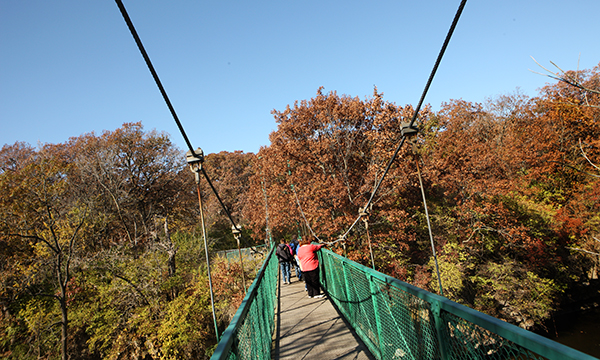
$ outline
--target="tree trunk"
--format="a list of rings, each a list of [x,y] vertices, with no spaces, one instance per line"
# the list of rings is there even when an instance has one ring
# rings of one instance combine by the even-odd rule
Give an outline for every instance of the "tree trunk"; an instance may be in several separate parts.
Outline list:
[[[62,326],[61,337],[61,346],[62,360],[68,360],[67,350],[68,348],[68,316],[66,303],[66,299],[64,295],[60,301],[62,317],[61,328]]]
[[[177,248],[173,244],[171,240],[170,235],[168,228],[168,223],[165,217],[164,225],[165,237],[167,245],[168,260],[169,276],[170,277],[174,276],[176,272],[176,258]]]
[[[57,279],[60,287],[60,294],[57,298],[61,308],[61,356],[62,360],[68,360],[68,320],[67,297],[67,289],[69,278],[68,259],[66,265],[63,258],[62,249],[57,246],[58,252],[56,260]],[[63,266],[65,266],[65,272],[63,275],[62,270]]]

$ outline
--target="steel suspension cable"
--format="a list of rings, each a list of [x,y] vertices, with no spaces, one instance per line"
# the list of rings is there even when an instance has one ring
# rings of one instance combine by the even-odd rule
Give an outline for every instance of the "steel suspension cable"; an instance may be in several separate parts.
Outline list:
[[[218,330],[216,315],[213,287],[212,286],[212,281],[210,264],[207,238],[207,234],[204,217],[202,199],[200,188],[200,179],[197,171],[195,171],[196,186],[199,204],[199,207],[201,222],[205,253],[207,268],[207,272],[209,284],[210,295],[211,301],[212,313],[216,336],[217,342],[220,341],[220,338]]]
[[[292,182],[291,186],[290,186],[294,194],[297,205],[302,216],[311,234],[320,242],[322,241],[319,238],[315,233],[309,223],[305,215],[301,205],[295,189],[295,186]],[[288,176],[292,177],[291,176],[291,170],[289,160],[287,161],[288,171]]]
[[[190,151],[195,155],[194,150],[187,136],[171,102],[159,78],[147,53],[123,4],[121,0],[115,0],[128,27],[147,65],[174,119]]]
[[[202,172],[205,178],[212,190],[221,205],[232,224],[235,228],[236,229],[241,231],[236,224],[233,219],[230,213],[224,204],[219,195],[217,191],[213,185],[204,168],[205,167],[201,167]]]
[[[192,155],[196,157],[197,155],[182,125],[170,100],[149,57],[125,8],[121,0],[115,0],[124,19],[141,53],[145,61],[147,66],[153,77],[169,109],[178,128]],[[203,166],[202,168],[202,172],[226,214],[234,227],[239,230],[230,213],[223,203],[217,192],[205,171]]]
[[[434,259],[435,266],[439,288],[441,297],[443,295],[443,288],[440,273],[437,255],[436,253],[434,241],[432,231],[426,198],[419,164],[419,160],[420,159],[416,158],[416,164],[419,181],[425,212],[428,229],[432,251]]]
[[[416,120],[418,113],[420,109],[435,75],[444,54],[451,38],[467,1],[468,0],[462,0],[456,13],[452,23],[446,37],[442,47],[439,53],[435,64],[430,75],[426,85],[419,102],[415,110],[415,112],[409,126],[412,126]]]
[[[266,191],[264,183],[264,179],[265,178],[261,179],[261,185],[265,201],[265,227],[266,235],[265,244],[273,245],[272,244],[272,240],[270,232],[269,223],[269,217],[268,200]]]
[[[320,242],[322,242],[321,241],[317,235],[316,235],[306,217],[303,211],[293,184],[292,184],[291,188],[292,188],[295,198],[297,204],[301,214],[308,228],[313,236]]]
[[[409,127],[412,127],[418,116],[421,107],[441,61],[451,38],[464,8],[466,4],[467,0],[462,0],[458,8],[446,37],[424,89],[420,99],[409,124]],[[364,208],[369,208],[376,194],[390,169],[405,141],[405,136],[403,135],[391,159],[390,159],[382,176],[376,185],[367,203]],[[340,241],[347,236],[352,229],[358,222],[360,215],[345,233],[341,236],[339,240],[334,241],[333,243]]]

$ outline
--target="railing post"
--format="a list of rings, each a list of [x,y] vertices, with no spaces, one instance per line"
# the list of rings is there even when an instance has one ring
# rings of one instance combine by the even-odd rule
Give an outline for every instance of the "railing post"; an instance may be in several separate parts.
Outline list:
[[[378,340],[379,359],[383,359],[384,357],[382,331],[382,326],[379,315],[378,296],[377,297],[378,290],[375,284],[373,275],[369,275],[369,283],[371,292],[371,296],[375,317]]]
[[[448,355],[447,348],[446,336],[444,336],[444,328],[447,327],[447,324],[444,324],[444,321],[441,316],[441,306],[438,300],[433,300],[431,303],[431,311],[433,315],[434,319],[436,332],[440,353],[441,359],[443,360],[447,360],[449,359]]]
[[[350,297],[351,291],[350,291],[346,268],[347,265],[345,261],[341,261],[343,274],[344,284],[344,285],[346,296],[345,300],[347,305],[344,306],[347,318],[350,321],[348,318],[351,314],[353,309],[350,309],[351,305],[351,301]],[[351,326],[354,326],[353,320],[352,318]],[[342,303],[340,300],[340,304]]]

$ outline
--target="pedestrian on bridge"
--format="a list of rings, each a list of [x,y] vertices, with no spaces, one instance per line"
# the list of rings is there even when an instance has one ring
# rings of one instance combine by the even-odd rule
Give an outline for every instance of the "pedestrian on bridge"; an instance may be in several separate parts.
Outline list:
[[[290,269],[291,267],[291,263],[293,260],[292,252],[290,246],[286,243],[285,239],[282,238],[276,250],[276,255],[278,258],[282,275],[283,283],[286,284],[291,284],[291,273]]]
[[[300,263],[297,254],[297,252],[300,246],[299,242],[296,236],[293,236],[292,241],[291,240],[290,245],[292,252],[293,259],[292,264],[294,267],[296,275],[299,281],[302,281],[302,273],[300,267]]]
[[[327,244],[311,244],[312,237],[308,236],[300,242],[300,246],[298,250],[298,255],[300,262],[305,283],[307,288],[308,296],[311,298],[319,298],[325,296],[319,292],[321,288],[319,274],[319,261],[316,252]]]

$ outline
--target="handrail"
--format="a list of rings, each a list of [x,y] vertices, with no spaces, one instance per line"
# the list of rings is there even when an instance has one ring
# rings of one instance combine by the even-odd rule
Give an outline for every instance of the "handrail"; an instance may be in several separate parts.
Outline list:
[[[328,295],[374,356],[380,359],[405,358],[412,359],[427,358],[450,359],[478,358],[495,359],[552,359],[591,360],[596,358],[526,330],[419,288],[347,259],[323,248],[320,252],[321,281]]]
[[[377,359],[511,359],[592,360],[596,358],[536,334],[381,273],[345,258],[328,250],[319,251],[321,282],[325,290],[340,312]],[[211,359],[270,359],[276,300],[278,262],[272,247],[269,255],[230,324],[224,333]]]
[[[259,273],[249,288],[247,293],[231,322],[223,334],[210,360],[225,359],[270,359],[271,339],[274,329],[274,318],[276,301],[277,271],[278,262],[272,247]]]

